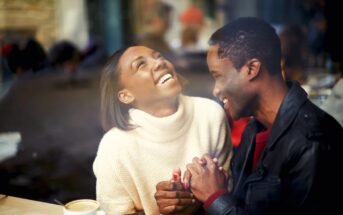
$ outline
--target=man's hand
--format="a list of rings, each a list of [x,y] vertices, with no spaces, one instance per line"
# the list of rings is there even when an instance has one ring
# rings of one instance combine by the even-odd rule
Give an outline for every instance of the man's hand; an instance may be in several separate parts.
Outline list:
[[[172,178],[170,181],[164,181],[160,182],[156,185],[156,189],[155,198],[159,208],[160,214],[172,214],[183,211],[191,206],[194,206],[196,201],[193,197],[193,194],[186,190],[185,190],[180,178],[181,172],[178,170],[174,170]]]
[[[217,191],[223,188],[227,188],[227,177],[224,172],[222,168],[217,166],[217,162],[208,155],[204,155],[201,159],[194,157],[192,163],[187,165],[187,170],[189,171],[188,175],[190,175],[190,188],[195,197],[202,202],[206,201],[209,197]]]

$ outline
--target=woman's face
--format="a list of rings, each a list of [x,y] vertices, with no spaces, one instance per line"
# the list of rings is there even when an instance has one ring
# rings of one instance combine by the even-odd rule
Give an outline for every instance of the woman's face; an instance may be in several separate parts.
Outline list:
[[[119,61],[120,79],[123,89],[118,94],[119,100],[127,104],[132,104],[136,107],[142,105],[148,105],[153,102],[157,102],[165,100],[175,99],[182,91],[182,87],[180,81],[179,81],[173,65],[158,52],[143,46],[134,46],[127,49],[121,57]]]

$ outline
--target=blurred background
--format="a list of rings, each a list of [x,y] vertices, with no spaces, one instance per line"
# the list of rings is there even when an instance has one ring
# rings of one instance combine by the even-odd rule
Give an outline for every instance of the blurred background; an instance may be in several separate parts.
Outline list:
[[[339,105],[336,110],[343,110],[340,94],[343,88],[334,89],[342,74],[342,42],[343,36],[337,24],[342,19],[341,4],[339,0],[138,0],[0,0],[0,193],[49,202],[57,199],[63,202],[78,198],[95,198],[95,180],[92,169],[92,165],[100,139],[104,133],[99,121],[99,79],[101,70],[109,55],[122,46],[133,44],[143,44],[160,51],[175,64],[176,70],[187,79],[188,83],[185,88],[185,94],[215,99],[211,95],[213,82],[206,65],[207,40],[215,30],[234,19],[244,16],[259,17],[271,23],[276,29],[281,38],[283,55],[282,64],[285,79],[297,79],[309,94],[310,99],[322,108],[328,100]],[[342,118],[342,112],[333,114],[338,120]]]

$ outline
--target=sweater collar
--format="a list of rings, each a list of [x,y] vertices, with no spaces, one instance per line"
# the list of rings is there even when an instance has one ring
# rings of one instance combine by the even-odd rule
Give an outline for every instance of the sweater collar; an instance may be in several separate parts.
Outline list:
[[[188,100],[186,96],[180,95],[179,98],[179,105],[177,111],[173,114],[169,116],[163,117],[156,117],[138,109],[131,108],[129,111],[130,120],[130,124],[137,127],[133,131],[145,137],[154,141],[169,141],[178,137],[188,130],[188,126],[191,121],[193,117],[193,104]]]

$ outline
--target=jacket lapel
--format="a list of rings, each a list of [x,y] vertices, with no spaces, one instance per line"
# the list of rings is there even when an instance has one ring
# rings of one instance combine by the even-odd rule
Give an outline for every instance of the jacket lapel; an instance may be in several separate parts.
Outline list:
[[[234,187],[238,190],[241,190],[240,186],[243,186],[246,179],[250,174],[251,172],[252,164],[252,160],[254,152],[255,144],[255,138],[257,130],[256,121],[255,119],[252,119],[249,123],[247,127],[244,131],[241,142],[241,144],[246,144],[239,147],[245,147],[241,150],[240,151],[240,155],[238,156],[244,156],[241,158],[239,158],[239,160],[243,160],[243,162],[242,166],[239,166],[240,170],[239,169],[239,174],[236,180],[237,180]]]
[[[302,89],[298,83],[294,81],[290,82],[286,82],[289,87],[289,90],[280,107],[278,112],[270,134],[266,148],[262,156],[263,157],[266,152],[274,146],[281,135],[285,132],[295,119],[299,111],[299,109],[307,100],[307,96],[306,92]]]

